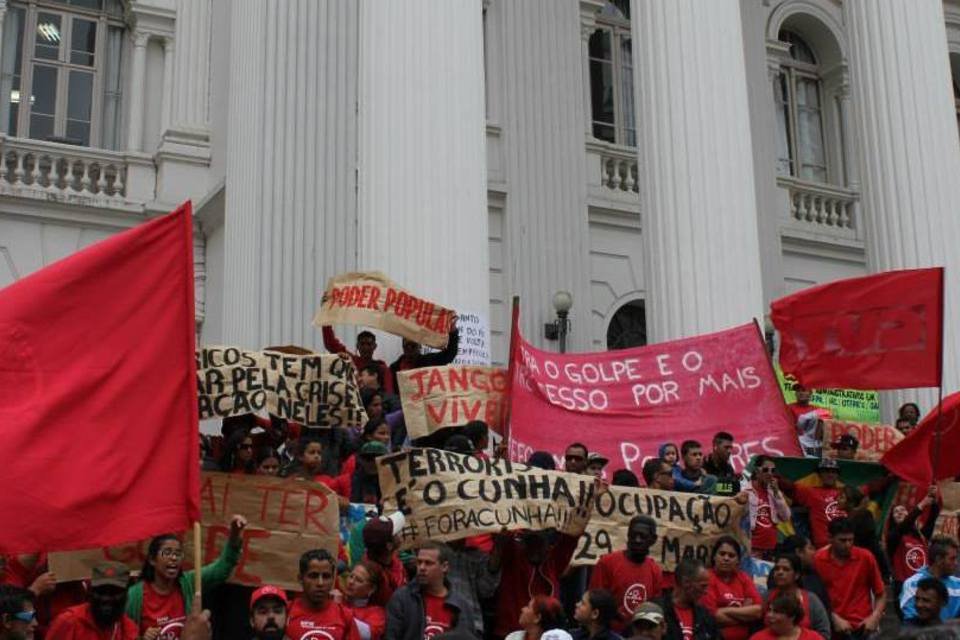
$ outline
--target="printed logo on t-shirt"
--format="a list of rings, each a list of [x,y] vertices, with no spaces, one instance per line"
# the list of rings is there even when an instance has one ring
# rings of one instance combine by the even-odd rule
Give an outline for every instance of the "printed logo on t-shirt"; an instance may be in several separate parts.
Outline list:
[[[315,629],[305,633],[300,636],[299,640],[336,640],[331,634],[324,630],[320,629]]]
[[[744,606],[744,599],[730,592],[724,592],[721,597],[722,606],[727,607],[740,607]]]
[[[910,569],[915,572],[926,566],[926,554],[925,549],[921,546],[911,546],[905,556],[906,565]]]
[[[160,633],[157,640],[180,640],[184,624],[185,618],[179,617],[174,619],[162,618],[157,621],[160,628]]]
[[[424,629],[424,640],[430,640],[435,636],[443,633],[448,630],[448,626],[439,622],[433,622],[428,616]]]
[[[625,592],[623,600],[623,608],[632,615],[639,606],[647,600],[647,592],[644,583],[633,583]]]
[[[757,508],[756,526],[764,528],[769,528],[773,526],[770,505],[766,503],[761,503]]]
[[[832,521],[841,518],[846,517],[846,513],[840,507],[836,499],[833,499],[826,503],[824,509],[826,517],[829,521]]]
[[[693,627],[685,625],[682,622],[680,626],[682,632],[683,640],[693,640]]]

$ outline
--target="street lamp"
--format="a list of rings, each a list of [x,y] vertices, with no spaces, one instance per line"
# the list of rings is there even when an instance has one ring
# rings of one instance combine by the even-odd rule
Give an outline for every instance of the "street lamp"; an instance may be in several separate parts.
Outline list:
[[[545,324],[544,333],[547,340],[559,340],[559,353],[565,353],[566,349],[566,339],[570,329],[569,310],[571,309],[573,301],[570,293],[566,291],[558,291],[554,294],[552,302],[557,316],[555,321]]]

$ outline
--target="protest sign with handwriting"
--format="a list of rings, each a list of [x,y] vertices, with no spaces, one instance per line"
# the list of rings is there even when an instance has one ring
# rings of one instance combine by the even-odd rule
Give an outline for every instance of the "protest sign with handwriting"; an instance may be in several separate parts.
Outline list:
[[[682,558],[697,558],[709,565],[709,553],[719,536],[730,535],[739,540],[744,549],[749,548],[750,536],[742,527],[746,506],[736,502],[733,498],[639,488],[632,488],[611,486],[608,491],[598,494],[594,511],[571,562],[572,565],[592,565],[603,555],[625,549],[630,519],[638,515],[647,515],[656,521],[658,538],[649,555],[668,571],[672,571]]]
[[[903,434],[891,425],[875,425],[833,420],[824,420],[824,456],[833,457],[834,451],[829,447],[829,443],[835,442],[841,436],[847,434],[853,435],[858,440],[859,444],[856,454],[856,460],[879,462],[883,454],[904,438]]]
[[[446,347],[450,330],[456,317],[454,311],[409,293],[380,272],[350,272],[331,278],[323,295],[321,306],[314,317],[313,324],[319,326],[341,323],[366,326],[383,330],[438,349]]]
[[[650,554],[669,571],[684,557],[704,558],[713,542],[722,534],[734,535],[747,545],[750,539],[740,528],[746,508],[732,499],[684,493],[615,487],[597,493],[592,476],[544,470],[505,460],[492,460],[432,449],[414,449],[377,458],[385,512],[400,510],[406,516],[406,524],[400,535],[404,547],[412,547],[426,540],[455,540],[479,533],[518,529],[576,531],[584,516],[577,509],[592,503],[588,522],[573,560],[573,564],[594,564],[601,555],[625,548],[628,523],[634,515],[646,514],[657,522],[659,539]]]
[[[200,419],[220,418],[247,413],[266,412],[291,421],[310,426],[360,426],[367,421],[355,379],[353,362],[334,354],[295,355],[276,351],[250,351],[235,347],[212,346],[199,348],[196,352],[197,386]]]
[[[321,548],[337,556],[339,540],[339,509],[336,495],[324,485],[296,479],[204,472],[201,479],[201,500],[204,548],[203,553],[204,563],[216,560],[229,535],[229,519],[234,513],[245,516],[249,523],[243,534],[242,556],[229,582],[253,586],[271,584],[298,591],[301,587],[297,579],[297,563],[301,554],[308,549]],[[125,563],[133,570],[139,570],[145,560],[149,539],[110,548],[49,554],[50,569],[56,574],[58,581],[88,579],[95,563],[105,560],[113,560]],[[191,570],[193,535],[184,537],[185,544],[184,569]]]
[[[482,420],[497,433],[501,432],[506,407],[506,394],[508,383],[506,370],[487,366],[453,365],[455,366],[428,367],[399,372],[398,379],[407,431],[411,438],[424,437],[444,427],[462,425],[473,420]]]

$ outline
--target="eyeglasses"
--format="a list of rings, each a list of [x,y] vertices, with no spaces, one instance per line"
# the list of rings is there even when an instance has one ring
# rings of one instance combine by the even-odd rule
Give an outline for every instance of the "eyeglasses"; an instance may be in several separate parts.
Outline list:
[[[775,467],[762,467],[758,470],[763,473],[773,473],[777,470],[776,469]]]
[[[166,558],[181,559],[185,556],[182,550],[174,549],[168,549],[161,549],[159,553],[159,557]]]
[[[24,623],[29,623],[33,622],[36,618],[36,611],[22,611],[12,614],[12,617]]]

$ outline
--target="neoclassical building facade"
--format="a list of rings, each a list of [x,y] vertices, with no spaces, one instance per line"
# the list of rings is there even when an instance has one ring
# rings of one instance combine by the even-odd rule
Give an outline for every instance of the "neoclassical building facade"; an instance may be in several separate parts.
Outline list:
[[[957,98],[960,85],[960,3],[948,0],[272,0],[0,0],[0,287],[89,243],[192,199],[196,216],[197,325],[201,341],[255,347],[286,342],[322,348],[311,319],[328,277],[344,271],[379,269],[412,290],[483,319],[494,363],[506,359],[511,296],[520,295],[523,333],[536,344],[555,347],[545,334],[555,291],[571,292],[569,349],[604,350],[706,332],[763,317],[770,300],[816,283],[888,269],[941,264],[948,268],[947,317],[958,318],[960,165]],[[947,322],[947,390],[960,386],[956,323]]]

